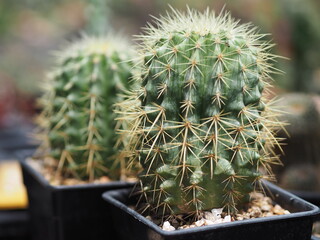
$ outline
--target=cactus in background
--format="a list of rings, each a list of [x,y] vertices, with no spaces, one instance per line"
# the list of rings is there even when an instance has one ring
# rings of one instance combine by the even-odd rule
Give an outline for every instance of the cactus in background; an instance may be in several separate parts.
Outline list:
[[[288,84],[289,90],[297,92],[308,92],[319,93],[320,91],[317,74],[320,67],[320,57],[318,53],[320,49],[320,30],[317,23],[320,21],[319,12],[316,1],[311,1],[309,0],[302,2],[298,0],[282,0],[275,3],[281,11],[281,13],[285,16],[284,20],[288,21],[291,39],[289,43],[286,44],[290,46],[291,54],[291,69],[288,69],[289,72],[288,77]]]
[[[285,93],[279,96],[280,100],[276,103],[280,106],[285,106],[285,113],[281,117],[282,120],[289,123],[286,129],[290,135],[303,137],[304,136],[308,136],[315,132],[319,132],[320,128],[320,112],[319,114],[320,106],[320,98],[315,95],[304,93],[294,92],[289,93]]]
[[[120,163],[115,161],[114,157],[117,153],[114,147],[116,140],[114,115],[112,111],[113,105],[119,99],[118,94],[128,89],[131,75],[131,65],[129,59],[131,51],[126,42],[119,37],[113,35],[108,37],[94,38],[86,37],[82,40],[73,44],[59,53],[56,69],[50,74],[50,78],[45,88],[45,93],[41,100],[43,111],[39,119],[41,130],[40,136],[45,144],[39,149],[48,151],[48,155],[59,161],[58,171],[75,176],[81,179],[93,179],[102,175],[106,175],[113,179],[118,179],[121,172]]]
[[[286,106],[285,113],[281,116],[280,120],[288,122],[288,126],[286,128],[286,132],[282,131],[278,132],[278,136],[285,137],[287,132],[289,136],[284,143],[287,143],[283,147],[284,155],[280,157],[284,165],[288,165],[294,163],[308,162],[312,164],[317,164],[320,156],[319,142],[320,140],[320,97],[304,93],[286,93],[281,95],[281,99],[276,103],[280,106]],[[282,167],[281,170],[285,170]]]
[[[217,16],[209,11],[200,13],[189,9],[187,14],[173,10],[173,14],[161,18],[157,23],[157,28],[150,25],[146,28],[146,34],[140,36],[142,61],[137,66],[141,68],[142,75],[135,78],[141,84],[141,88],[131,95],[131,99],[121,103],[124,119],[131,120],[131,128],[123,133],[131,136],[128,151],[132,162],[139,160],[143,170],[140,175],[141,189],[151,210],[164,215],[173,215],[182,213],[198,215],[201,210],[224,207],[229,211],[235,211],[240,204],[248,201],[250,192],[260,185],[260,180],[272,176],[270,164],[278,162],[278,158],[273,154],[273,146],[279,144],[273,130],[282,123],[277,120],[278,111],[272,108],[272,101],[265,97],[269,85],[270,74],[278,71],[270,64],[276,57],[268,52],[272,45],[261,40],[265,35],[256,33],[256,29],[249,24],[241,25],[227,13]]]
[[[86,24],[85,29],[87,33],[96,36],[103,36],[109,32],[110,30],[111,32],[111,26],[110,22],[111,16],[112,11],[109,8],[109,4],[108,0],[85,0],[86,8],[85,7]]]
[[[284,154],[280,158],[284,166],[280,168],[275,165],[273,169],[281,185],[286,188],[297,189],[300,187],[301,190],[318,186],[320,184],[310,184],[302,188],[301,187],[305,178],[300,177],[306,175],[311,182],[312,176],[316,168],[320,166],[319,162],[320,154],[319,144],[320,140],[320,97],[318,96],[304,93],[299,93],[286,93],[281,95],[281,99],[276,103],[280,106],[286,106],[285,113],[281,116],[280,120],[288,122],[288,126],[286,127],[286,131],[279,131],[278,136],[281,137],[289,136],[284,142],[283,150]],[[310,166],[307,168],[301,167],[302,165],[313,166],[313,171]]]
[[[281,175],[280,178],[279,182],[281,186],[282,187],[289,190],[308,191],[319,191],[320,189],[320,180],[318,175],[319,169],[319,167],[317,167],[310,163],[296,163],[285,167],[285,169]]]

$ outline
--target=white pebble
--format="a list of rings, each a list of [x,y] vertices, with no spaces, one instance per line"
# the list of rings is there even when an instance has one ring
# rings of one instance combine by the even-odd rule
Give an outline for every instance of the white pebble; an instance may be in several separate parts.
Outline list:
[[[169,223],[171,222],[165,221],[163,225],[162,229],[166,231],[172,231],[176,229]]]
[[[215,215],[211,212],[206,212],[208,211],[204,212],[204,219],[212,221],[215,221],[216,219]]]
[[[220,209],[212,209],[211,212],[205,212],[204,214],[204,218],[211,221],[215,222],[216,220],[221,219],[221,214],[223,210],[223,208],[218,208]]]
[[[223,222],[223,220],[224,219],[221,218],[217,219],[214,223],[214,224],[218,224]]]
[[[204,226],[205,224],[205,220],[203,219],[201,219],[195,222],[196,227],[197,226]]]
[[[205,225],[211,225],[215,224],[215,222],[210,220],[205,220]]]
[[[221,218],[221,213],[222,215],[223,208],[220,208],[216,209],[212,209],[211,211],[212,213],[216,218],[217,219]]]
[[[231,217],[232,216],[228,215],[224,217],[223,222],[231,222]]]

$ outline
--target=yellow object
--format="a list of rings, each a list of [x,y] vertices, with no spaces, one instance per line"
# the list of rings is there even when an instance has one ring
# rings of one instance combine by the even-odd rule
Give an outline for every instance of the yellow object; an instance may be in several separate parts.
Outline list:
[[[0,162],[0,209],[9,209],[26,208],[28,204],[27,192],[23,184],[21,168],[19,163],[15,161],[9,161],[7,162]]]

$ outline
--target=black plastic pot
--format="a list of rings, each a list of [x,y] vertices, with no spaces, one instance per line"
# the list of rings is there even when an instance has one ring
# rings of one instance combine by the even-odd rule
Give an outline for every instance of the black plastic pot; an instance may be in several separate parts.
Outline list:
[[[289,191],[293,194],[303,199],[308,202],[313,204],[319,207],[320,207],[320,193],[318,192],[307,191],[299,190],[287,190]],[[320,214],[317,218],[316,216],[316,221],[320,221]]]
[[[0,240],[30,240],[30,233],[28,227],[28,222],[29,218],[27,213],[26,210],[1,210],[0,213]]]
[[[301,198],[317,206],[320,206],[320,192],[305,191],[301,190],[288,190],[295,195],[296,195]]]
[[[34,142],[29,135],[30,134],[31,134],[33,130],[33,126],[27,126],[29,127],[24,126],[26,127],[13,127],[5,129],[1,129],[0,132],[0,149],[2,149],[6,151],[14,151],[20,149],[25,149],[30,148],[28,149],[33,149],[37,147],[37,143]]]
[[[239,240],[243,239],[248,240],[309,240],[311,237],[313,220],[320,212],[318,207],[305,201],[290,193],[268,182],[264,182],[265,186],[271,191],[269,196],[273,198],[275,202],[291,212],[291,214],[238,221],[234,222],[220,224],[193,228],[173,231],[164,231],[155,224],[132,209],[127,206],[135,205],[136,199],[130,197],[132,188],[114,190],[103,193],[103,198],[111,208],[114,225],[117,232],[121,239],[126,240],[144,240],[148,239],[175,240],[198,240],[202,239],[223,240]]]
[[[101,197],[103,192],[114,189],[119,189],[133,186],[133,183],[116,181],[104,184],[87,184],[71,186],[54,186],[49,184],[40,173],[35,170],[24,160],[31,155],[30,151],[23,150],[16,153],[21,161],[24,183],[27,189],[29,204],[30,228],[32,235],[32,239],[37,240],[69,240],[92,239],[96,240],[103,239],[108,239],[108,237],[114,235],[112,224],[110,218],[110,210]]]

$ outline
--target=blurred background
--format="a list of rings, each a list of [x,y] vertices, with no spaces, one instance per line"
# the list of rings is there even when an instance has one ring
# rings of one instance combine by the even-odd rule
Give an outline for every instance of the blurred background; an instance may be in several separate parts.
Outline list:
[[[35,99],[40,93],[40,86],[45,74],[52,66],[54,58],[52,52],[61,48],[66,42],[76,40],[84,32],[91,34],[100,33],[114,28],[131,38],[133,34],[139,34],[147,21],[152,21],[150,15],[159,16],[169,9],[168,4],[178,9],[186,9],[186,5],[201,10],[209,8],[218,12],[224,7],[236,18],[240,18],[244,22],[252,22],[260,28],[262,33],[271,33],[270,38],[276,45],[274,52],[289,59],[279,59],[278,66],[286,74],[274,76],[278,92],[300,92],[316,94],[320,93],[320,26],[320,2],[316,0],[205,0],[196,1],[180,0],[171,1],[167,0],[56,0],[44,1],[40,0],[8,1],[0,1],[0,84],[0,127],[7,127],[30,123],[32,117],[38,110],[35,104]]]
[[[223,7],[243,22],[251,22],[260,28],[262,33],[271,33],[267,40],[272,40],[276,44],[273,50],[275,54],[283,56],[288,59],[279,59],[275,66],[286,73],[274,76],[275,84],[274,92],[283,97],[279,105],[285,106],[290,115],[284,116],[291,125],[288,129],[291,139],[285,141],[283,161],[286,166],[297,165],[310,166],[301,171],[297,168],[290,169],[289,173],[284,173],[284,168],[275,169],[280,182],[292,189],[297,178],[297,173],[304,182],[296,183],[303,187],[312,186],[310,190],[320,190],[320,182],[317,175],[320,158],[320,96],[320,0],[196,0],[176,0],[172,1],[166,0],[52,0],[48,1],[38,0],[0,0],[0,139],[0,155],[3,160],[14,159],[9,150],[18,145],[27,144],[26,134],[33,125],[33,118],[39,111],[36,104],[36,99],[41,93],[41,85],[47,72],[52,68],[54,61],[53,52],[60,49],[67,43],[79,39],[83,33],[91,35],[100,34],[112,30],[120,31],[131,40],[132,35],[141,33],[141,27],[145,26],[147,21],[153,21],[150,15],[159,16],[169,10],[169,4],[176,9],[185,10],[187,5],[198,10],[203,10],[208,7],[218,13]]]

